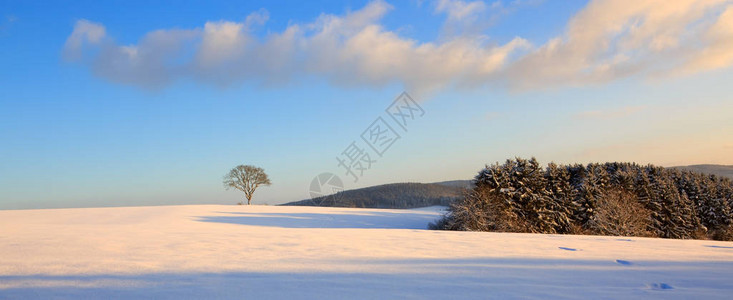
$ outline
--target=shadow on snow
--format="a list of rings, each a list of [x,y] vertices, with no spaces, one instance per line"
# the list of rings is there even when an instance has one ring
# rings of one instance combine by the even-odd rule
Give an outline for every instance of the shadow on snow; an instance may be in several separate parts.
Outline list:
[[[664,299],[705,298],[727,298],[733,289],[733,262],[652,262],[636,261],[632,267],[619,265],[616,261],[604,261],[544,259],[462,259],[333,260],[329,263],[365,268],[360,271],[339,272],[317,271],[283,272],[236,272],[150,273],[122,275],[109,274],[89,275],[42,275],[0,276],[0,299],[52,298],[73,299],[209,299],[213,298],[250,299],[331,299],[426,298],[443,299],[460,298],[475,299],[496,298],[660,298]],[[320,265],[319,261],[305,261],[304,264]]]
[[[439,218],[439,213],[429,213],[406,210],[401,212],[393,212],[387,211],[381,212],[369,211],[365,212],[343,213],[260,213],[234,212],[220,212],[231,215],[219,216],[199,216],[196,220],[203,222],[225,223],[255,226],[290,228],[346,228],[405,229],[427,229],[428,224]]]

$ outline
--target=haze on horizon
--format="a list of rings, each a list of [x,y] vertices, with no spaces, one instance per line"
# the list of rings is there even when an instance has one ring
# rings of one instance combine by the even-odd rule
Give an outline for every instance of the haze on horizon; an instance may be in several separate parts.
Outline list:
[[[224,190],[220,178],[236,164],[252,164],[266,169],[274,185],[257,191],[253,203],[276,204],[308,198],[308,188],[313,177],[325,171],[340,175],[348,189],[393,182],[429,182],[472,178],[483,165],[518,156],[538,158],[542,162],[574,163],[625,161],[666,166],[701,164],[733,165],[733,11],[733,1],[554,1],[531,0],[473,1],[325,1],[309,5],[274,1],[183,3],[172,5],[134,1],[122,3],[6,1],[0,4],[0,184],[0,209],[57,207],[211,203],[234,204],[241,200],[241,194]],[[391,122],[385,110],[405,90],[425,112],[404,128],[396,128],[401,137],[353,183],[335,159],[380,116]]]

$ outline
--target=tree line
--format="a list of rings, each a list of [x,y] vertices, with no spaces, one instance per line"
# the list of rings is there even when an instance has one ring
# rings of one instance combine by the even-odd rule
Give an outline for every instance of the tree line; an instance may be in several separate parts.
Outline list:
[[[430,226],[434,229],[569,234],[590,234],[658,237],[667,238],[733,240],[733,185],[728,178],[682,170],[620,162],[562,165],[551,163],[543,168],[535,158],[529,159],[516,158],[507,160],[504,164],[488,165],[478,173],[474,180],[475,187],[462,198],[452,203],[447,214],[440,220]]]

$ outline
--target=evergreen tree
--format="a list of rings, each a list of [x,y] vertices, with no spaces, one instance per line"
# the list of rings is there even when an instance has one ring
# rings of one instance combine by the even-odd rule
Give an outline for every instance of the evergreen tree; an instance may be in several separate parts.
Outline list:
[[[605,234],[649,235],[668,238],[702,238],[705,234],[716,239],[733,240],[733,185],[729,179],[649,165],[643,166],[631,163],[577,164],[563,166],[551,163],[543,170],[536,159],[515,158],[504,163],[484,167],[475,178],[475,188],[464,198],[452,204],[448,215],[435,226],[442,229],[553,233],[576,233],[580,227],[586,232]]]
[[[572,233],[575,225],[573,219],[573,205],[572,198],[574,200],[576,191],[573,187],[570,180],[570,174],[567,168],[561,167],[554,163],[549,163],[545,172],[545,177],[546,189],[550,198],[548,210],[551,212],[549,217],[553,220],[554,231],[558,233]]]

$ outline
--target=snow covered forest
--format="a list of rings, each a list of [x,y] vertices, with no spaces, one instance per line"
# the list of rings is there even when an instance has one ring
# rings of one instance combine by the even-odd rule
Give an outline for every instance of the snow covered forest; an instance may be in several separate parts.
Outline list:
[[[475,177],[475,188],[464,198],[453,203],[448,212],[442,219],[431,225],[433,229],[542,233],[615,235],[691,239],[733,240],[732,210],[733,206],[733,185],[729,178],[651,165],[644,166],[633,163],[619,163],[558,165],[553,163],[544,168],[534,159],[515,158],[504,163],[487,166]]]

